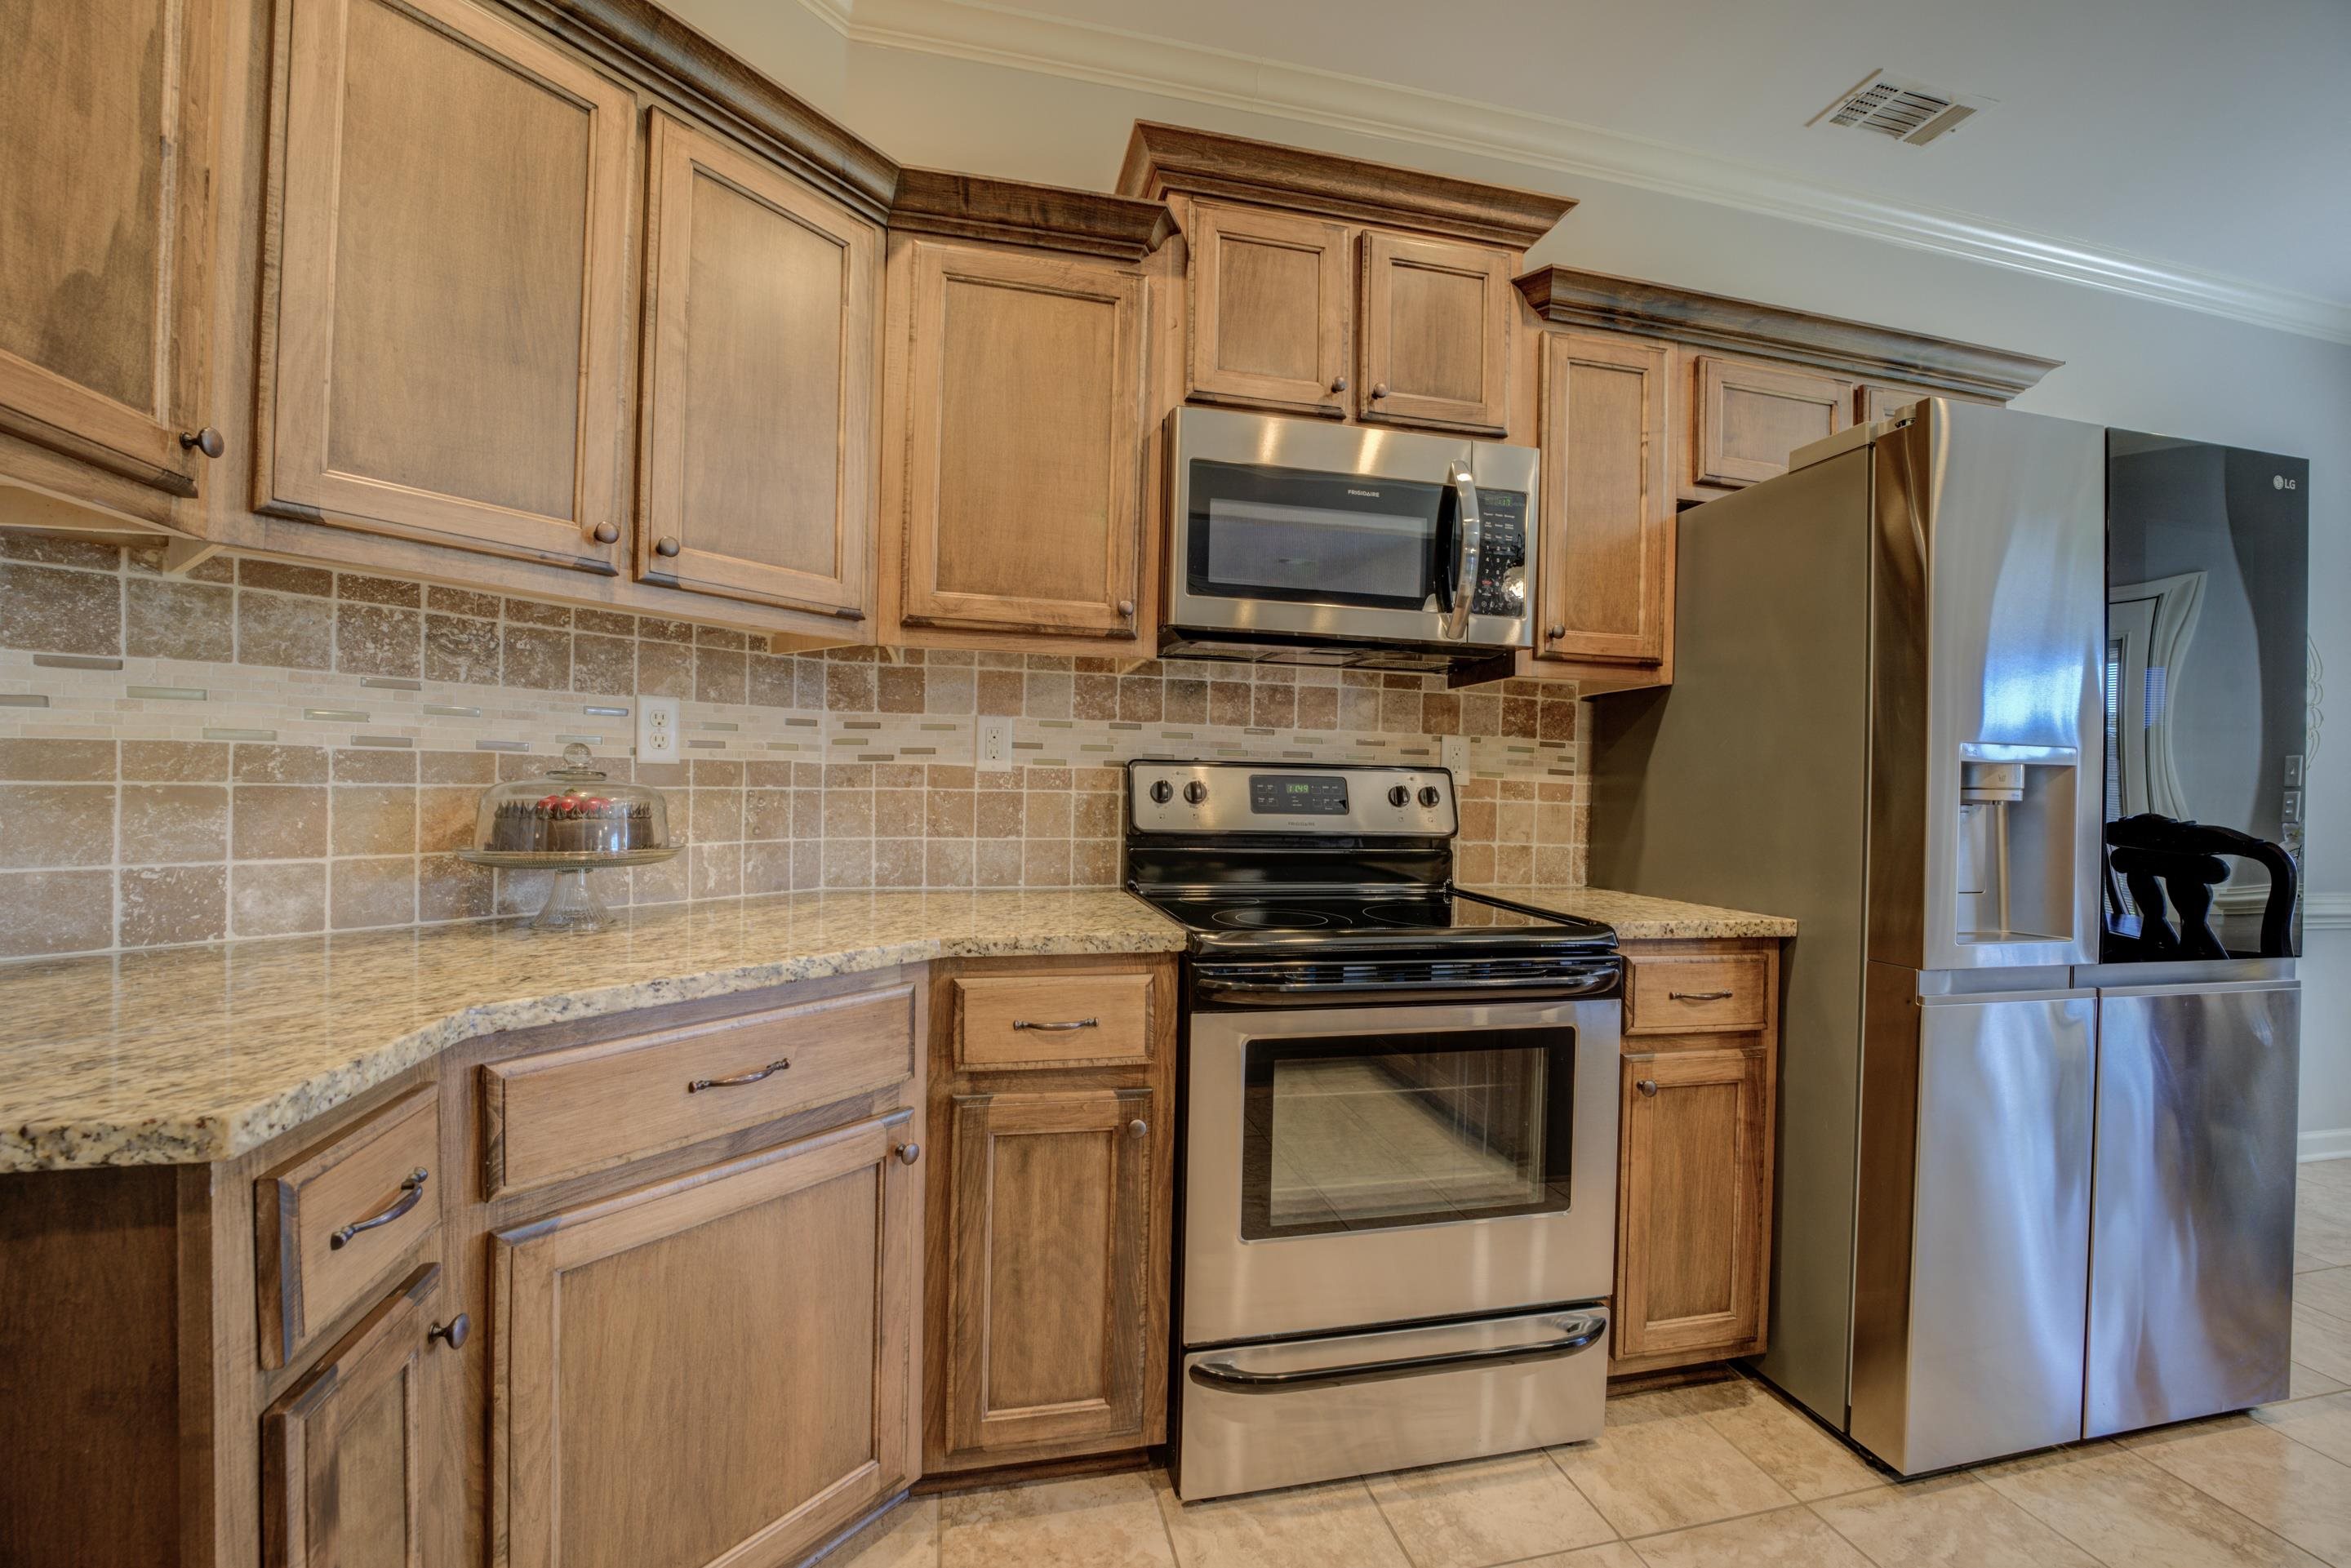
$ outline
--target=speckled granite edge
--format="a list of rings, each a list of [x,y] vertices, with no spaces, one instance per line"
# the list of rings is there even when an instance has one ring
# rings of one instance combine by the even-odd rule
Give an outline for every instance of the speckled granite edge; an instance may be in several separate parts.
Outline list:
[[[904,938],[687,973],[663,975],[466,1006],[358,1053],[340,1065],[308,1073],[283,1089],[261,1094],[232,1112],[157,1115],[132,1120],[67,1117],[17,1119],[0,1130],[0,1172],[115,1166],[200,1164],[234,1158],[331,1110],[462,1042],[496,1032],[592,1019],[809,980],[949,958],[1174,952],[1183,947],[1183,931],[1135,902],[1143,921],[1128,927]]]
[[[1562,887],[1473,887],[1469,891],[1551,911],[1597,920],[1612,925],[1621,941],[1788,938],[1797,935],[1797,923],[1792,918],[1596,888]]]

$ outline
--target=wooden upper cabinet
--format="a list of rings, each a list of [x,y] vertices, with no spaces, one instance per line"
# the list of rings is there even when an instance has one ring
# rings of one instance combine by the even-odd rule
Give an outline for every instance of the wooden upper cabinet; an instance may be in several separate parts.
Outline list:
[[[1040,1092],[956,1095],[951,1103],[952,1193],[947,1247],[953,1311],[936,1331],[946,1335],[946,1444],[951,1463],[1139,1448],[1158,1437],[1145,1429],[1146,1385],[1158,1372],[1146,1267],[1154,1231],[1151,1125],[1156,1114],[1151,1088],[1137,1086]]]
[[[1786,473],[1791,453],[1849,426],[1855,403],[1855,383],[1834,376],[1709,355],[1693,356],[1691,419],[1693,434],[1689,482],[1695,486],[1738,487]]]
[[[1203,202],[1190,208],[1189,395],[1194,401],[1239,404],[1340,418],[1346,416],[1351,309],[1350,230],[1339,224],[1263,209]]]
[[[1140,592],[1144,281],[1130,267],[1073,256],[915,241],[903,256],[908,300],[904,382],[888,392],[904,422],[903,504],[889,524],[899,531],[900,621],[907,626],[1107,638],[1134,636]]]
[[[491,1559],[500,1568],[769,1568],[797,1563],[913,1476],[914,1286],[919,1239],[916,1168],[904,1160],[913,1113],[903,1111],[604,1199],[491,1237],[492,1298],[497,1302],[492,1383]]]
[[[1670,350],[1650,340],[1552,332],[1544,339],[1540,428],[1542,494],[1538,550],[1538,656],[1656,664],[1665,657],[1670,617],[1675,494],[1669,474]]]
[[[264,423],[271,444],[257,486],[260,509],[609,573],[623,548],[616,485],[622,382],[631,329],[625,302],[635,109],[632,94],[535,31],[467,0],[285,0],[289,15],[272,297],[265,301]]]
[[[639,436],[640,525],[634,545],[637,576],[673,586],[862,620],[868,606],[877,444],[882,231],[778,169],[659,110],[652,114],[645,277],[644,381]]]
[[[458,1485],[456,1475],[440,1473],[437,1456],[453,1446],[440,1423],[429,1417],[424,1385],[432,1309],[441,1271],[437,1265],[424,1265],[365,1316],[264,1414],[261,1437],[263,1568],[417,1568],[423,1559],[424,1496],[431,1487]]]
[[[0,156],[8,172],[0,182],[0,429],[165,491],[193,496],[204,457],[180,440],[203,429],[210,221],[214,12],[212,0],[21,0],[0,12]]]
[[[1419,240],[1372,231],[1362,239],[1362,301],[1356,412],[1362,419],[1499,435],[1506,434],[1510,325],[1515,307],[1510,282],[1513,256],[1485,246]]]
[[[1618,1290],[1614,1348],[1616,1358],[1716,1359],[1761,1350],[1765,1310],[1765,1249],[1769,1236],[1771,1054],[1759,1044],[1745,1049],[1681,1050],[1626,1058],[1622,1064]]]

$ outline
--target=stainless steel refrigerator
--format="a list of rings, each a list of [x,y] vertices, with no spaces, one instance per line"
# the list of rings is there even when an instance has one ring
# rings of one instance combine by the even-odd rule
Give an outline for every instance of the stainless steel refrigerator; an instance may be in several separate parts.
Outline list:
[[[1783,971],[1782,1078],[1766,1376],[1894,1469],[1913,1474],[2281,1396],[2287,1382],[2298,996],[2293,976],[2292,886],[2303,746],[2304,465],[1938,399],[1798,453],[1792,471],[1679,518],[1675,684],[1593,703],[1590,879],[1596,885],[1766,909],[1800,921]],[[2141,462],[2146,452],[2202,454],[2199,492]]]

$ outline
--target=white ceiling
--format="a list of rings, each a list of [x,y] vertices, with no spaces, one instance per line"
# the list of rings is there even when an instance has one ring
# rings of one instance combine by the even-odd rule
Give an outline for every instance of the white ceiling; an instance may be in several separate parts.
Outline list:
[[[1539,160],[1866,230],[1852,214],[1889,214],[1897,237],[2043,270],[2336,338],[2351,330],[2351,0],[1024,0],[1019,11],[961,0],[804,0],[855,39],[1123,79],[1180,97],[1230,97],[1233,83],[1253,84],[1264,112],[1377,124],[1392,106],[1398,132],[1440,138],[1456,122],[1469,143],[1539,145],[1554,152]],[[1996,104],[1924,149],[1804,122],[1876,68]],[[1379,83],[1416,89],[1384,106]],[[1189,47],[1154,51],[1151,38]]]

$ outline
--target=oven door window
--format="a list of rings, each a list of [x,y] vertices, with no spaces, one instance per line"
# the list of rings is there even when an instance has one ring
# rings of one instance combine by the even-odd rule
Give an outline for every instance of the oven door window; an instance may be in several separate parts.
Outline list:
[[[1451,489],[1445,486],[1195,459],[1190,465],[1186,574],[1188,591],[1199,596],[1310,602],[1415,611],[1433,606],[1440,580],[1439,556],[1449,549],[1455,507]]]
[[[1245,1055],[1241,1223],[1245,1240],[1562,1211],[1568,1207],[1574,1031],[1563,1027],[1403,1033],[1383,1038],[1285,1038],[1251,1040]]]

